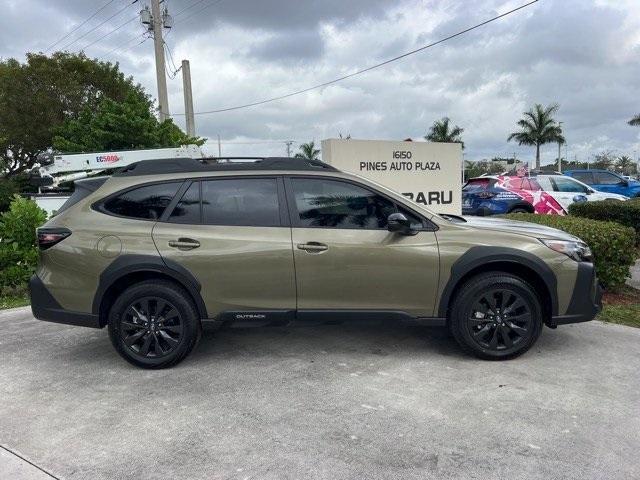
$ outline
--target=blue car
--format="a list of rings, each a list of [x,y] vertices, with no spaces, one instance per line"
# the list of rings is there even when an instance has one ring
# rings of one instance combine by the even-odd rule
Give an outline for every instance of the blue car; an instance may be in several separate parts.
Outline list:
[[[628,180],[617,174],[606,170],[595,169],[593,170],[571,170],[564,172],[566,176],[570,176],[586,184],[599,191],[618,194],[630,197],[640,197],[640,181],[632,180]]]

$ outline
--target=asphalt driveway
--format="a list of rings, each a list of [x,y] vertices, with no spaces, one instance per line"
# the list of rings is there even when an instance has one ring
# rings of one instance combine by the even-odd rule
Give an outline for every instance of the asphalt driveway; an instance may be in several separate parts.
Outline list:
[[[463,356],[443,330],[389,325],[242,329],[217,332],[206,328],[200,347],[185,362],[167,371],[143,371],[127,365],[111,348],[106,332],[34,321],[28,308],[0,312],[0,476],[12,471],[12,478],[121,479],[388,479],[465,478],[490,479],[640,479],[640,330],[595,322],[545,330],[536,347],[525,356],[509,362],[483,362]]]

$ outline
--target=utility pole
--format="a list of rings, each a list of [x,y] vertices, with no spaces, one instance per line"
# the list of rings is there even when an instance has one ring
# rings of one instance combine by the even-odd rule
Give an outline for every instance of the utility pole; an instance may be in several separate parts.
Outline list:
[[[159,121],[162,122],[170,117],[169,111],[167,87],[165,68],[165,62],[163,32],[163,28],[171,28],[172,24],[172,20],[167,11],[161,12],[160,5],[160,0],[151,0],[151,4],[152,8],[150,13],[147,6],[140,13],[141,21],[153,35],[154,43],[158,95],[159,111]]]
[[[195,135],[195,120],[193,104],[192,90],[191,83],[190,64],[189,60],[182,60],[183,87],[185,108],[186,130],[187,135],[194,137]]]
[[[218,133],[217,137],[218,147],[218,157],[220,158],[222,157],[221,150],[221,143],[220,136]]]
[[[293,143],[293,141],[286,141],[285,144],[286,144],[287,152],[287,157],[291,157],[291,146]]]

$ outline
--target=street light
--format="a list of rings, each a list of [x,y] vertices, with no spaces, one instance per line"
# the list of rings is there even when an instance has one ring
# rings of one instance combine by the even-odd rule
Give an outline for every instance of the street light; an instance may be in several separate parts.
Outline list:
[[[561,174],[562,171],[561,156],[561,141],[562,140],[558,139],[558,170]],[[559,123],[558,121],[559,131],[560,136],[562,133],[562,126],[563,122],[561,120]]]

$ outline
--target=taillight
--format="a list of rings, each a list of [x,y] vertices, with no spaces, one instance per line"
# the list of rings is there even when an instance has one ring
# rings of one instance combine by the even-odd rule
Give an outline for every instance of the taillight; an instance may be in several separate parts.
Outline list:
[[[71,235],[71,231],[67,228],[55,227],[44,227],[36,229],[37,235],[38,245],[41,250],[45,250],[49,248],[58,243],[66,238]]]

